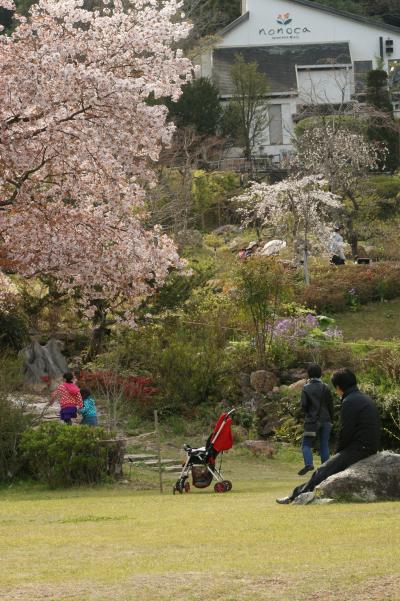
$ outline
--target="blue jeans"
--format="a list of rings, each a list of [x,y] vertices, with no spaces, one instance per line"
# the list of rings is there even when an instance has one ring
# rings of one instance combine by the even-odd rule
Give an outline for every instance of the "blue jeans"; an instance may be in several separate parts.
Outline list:
[[[320,450],[321,463],[325,463],[329,459],[330,455],[329,445],[329,441],[332,425],[330,422],[322,422],[318,431],[317,435],[319,436]],[[301,447],[303,455],[305,466],[313,466],[313,449],[315,442],[315,437],[303,436]]]

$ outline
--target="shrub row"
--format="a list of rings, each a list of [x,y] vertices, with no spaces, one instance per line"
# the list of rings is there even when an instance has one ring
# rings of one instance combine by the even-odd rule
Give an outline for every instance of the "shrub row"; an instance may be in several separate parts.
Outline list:
[[[387,300],[400,297],[400,263],[383,262],[370,265],[347,265],[313,270],[311,284],[300,291],[298,300],[307,306],[313,308],[319,312],[329,311],[334,312],[341,312],[357,304],[364,304],[372,301]]]
[[[104,481],[111,472],[111,465],[115,459],[115,448],[109,442],[105,442],[110,436],[101,428],[92,428],[88,426],[70,427],[60,423],[46,423],[35,429],[28,429],[22,435],[19,449],[25,472],[31,477],[52,487],[63,487],[86,484],[94,484]]]

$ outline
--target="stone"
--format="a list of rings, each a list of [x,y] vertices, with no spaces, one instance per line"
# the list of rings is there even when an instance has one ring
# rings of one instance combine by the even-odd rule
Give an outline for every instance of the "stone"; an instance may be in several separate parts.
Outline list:
[[[383,451],[367,458],[351,466],[345,470],[328,478],[317,487],[321,496],[336,499],[343,499],[353,501],[367,501],[400,500],[400,455],[389,451]]]
[[[229,250],[230,250],[233,252],[238,251],[241,247],[242,249],[242,242],[238,239],[236,238],[230,242],[228,246]]]
[[[307,371],[302,368],[293,368],[280,372],[280,381],[284,384],[291,384],[296,382],[300,380],[306,379],[308,378]]]
[[[258,434],[264,438],[267,438],[275,435],[276,431],[282,423],[282,419],[280,417],[271,415],[272,416],[266,416],[260,420],[258,428]]]
[[[244,372],[240,372],[238,376],[238,383],[240,387],[249,387],[250,385],[250,376],[248,373]]]
[[[269,458],[273,458],[276,453],[276,447],[269,442],[262,440],[246,440],[242,445],[255,455],[263,455]]]
[[[59,378],[68,370],[68,366],[66,360],[62,354],[63,342],[55,339],[50,339],[45,346],[40,345],[38,341],[34,341],[27,347],[23,349],[22,354],[24,358],[24,362],[23,369],[26,382],[30,384],[37,384],[48,383],[52,380]]]
[[[307,493],[303,493],[298,496],[293,500],[292,504],[297,505],[307,505],[313,502],[315,498],[315,492],[305,492]]]
[[[257,370],[259,371],[252,372],[250,376],[250,383],[253,389],[254,389],[259,393],[265,394],[271,392],[276,385],[277,387],[278,381],[276,375],[272,372],[264,370]]]
[[[302,379],[289,385],[288,388],[290,390],[298,390],[300,391],[306,383],[307,381],[306,379]]]

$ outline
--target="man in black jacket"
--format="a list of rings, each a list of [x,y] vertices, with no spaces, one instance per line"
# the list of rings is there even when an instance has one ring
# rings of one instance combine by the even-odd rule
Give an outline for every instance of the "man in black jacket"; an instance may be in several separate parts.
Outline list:
[[[279,504],[289,504],[299,495],[303,493],[313,491],[316,486],[330,476],[346,469],[351,465],[379,451],[381,430],[379,414],[374,402],[367,396],[359,391],[355,374],[350,370],[345,368],[334,373],[332,377],[332,383],[337,392],[342,398],[342,402],[340,418],[341,424],[336,454],[315,471],[308,482],[295,488],[291,495],[277,500]]]
[[[302,442],[302,450],[304,461],[304,467],[297,473],[301,476],[314,469],[313,462],[313,448],[317,437],[319,437],[319,442],[321,463],[326,462],[329,458],[330,454],[329,447],[329,440],[333,422],[333,403],[331,391],[321,380],[322,371],[320,366],[316,364],[311,364],[307,371],[309,379],[302,389],[301,400],[301,407],[305,415],[304,428],[304,432]]]

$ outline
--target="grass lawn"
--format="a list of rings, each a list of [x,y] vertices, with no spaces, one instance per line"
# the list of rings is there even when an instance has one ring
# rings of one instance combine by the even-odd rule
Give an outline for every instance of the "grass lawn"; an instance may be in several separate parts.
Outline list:
[[[195,601],[214,599],[222,601],[286,601],[291,600],[400,601],[400,505],[395,503],[359,504],[337,504],[326,506],[278,506],[274,497],[287,493],[298,480],[296,472],[300,464],[300,456],[282,452],[276,460],[256,459],[237,449],[224,459],[226,477],[232,479],[234,486],[232,493],[217,495],[210,489],[179,496],[170,494],[171,475],[166,493],[162,496],[154,489],[155,477],[151,475],[146,492],[122,486],[60,491],[16,487],[0,490],[0,599],[32,601],[40,600],[75,601],[162,601],[172,599]]]
[[[394,300],[392,301],[372,303],[361,307],[358,312],[349,312],[335,315],[336,324],[343,332],[345,340],[371,339],[384,340],[395,338],[400,338],[400,300]]]

